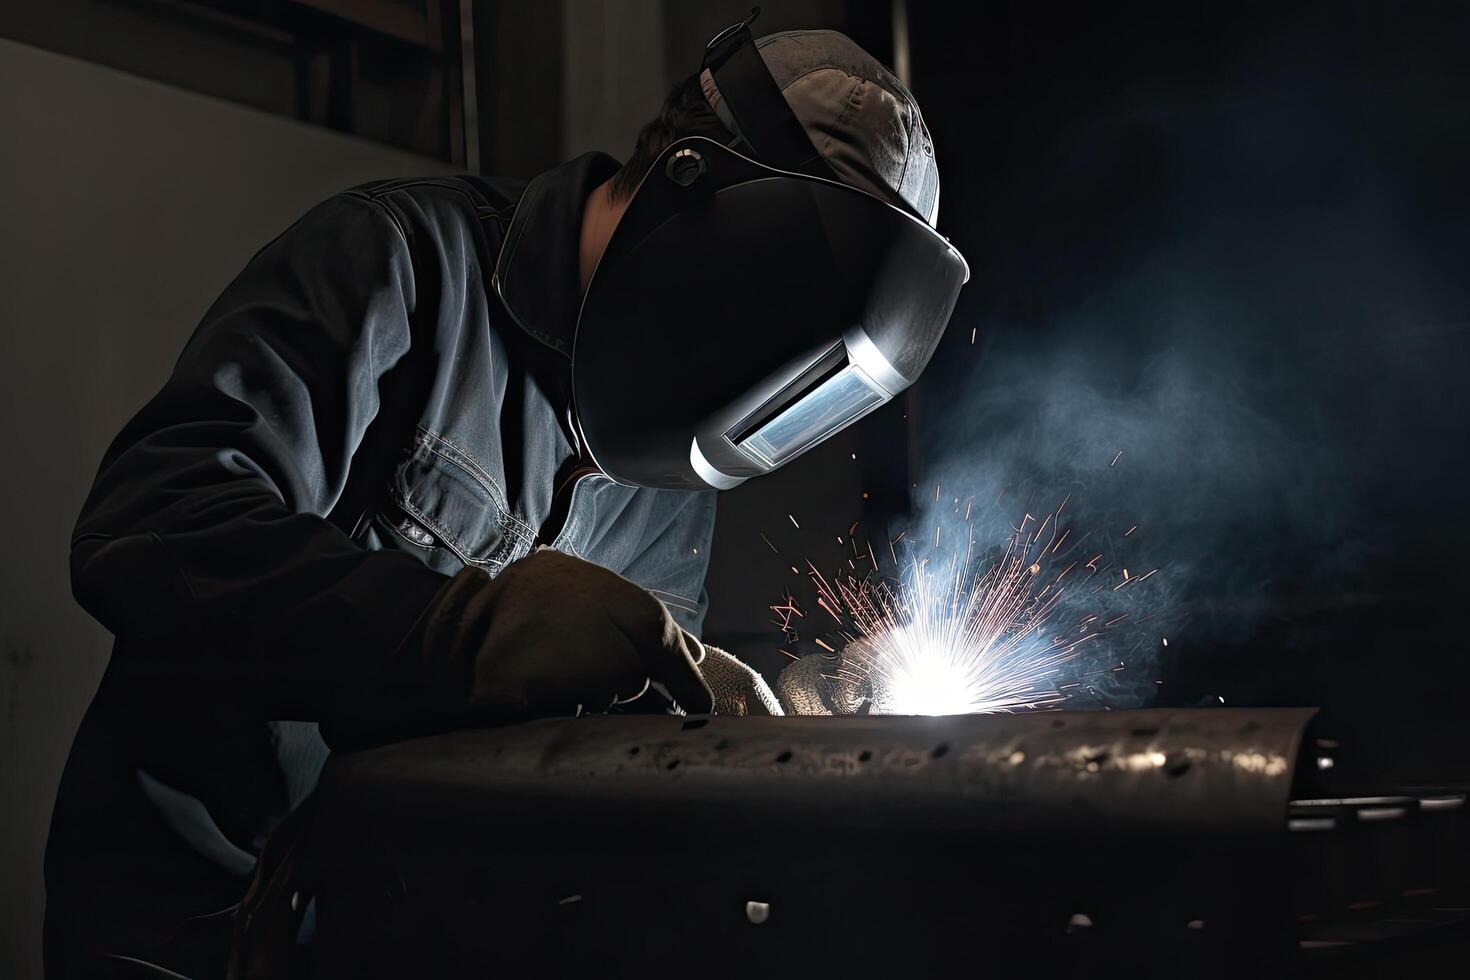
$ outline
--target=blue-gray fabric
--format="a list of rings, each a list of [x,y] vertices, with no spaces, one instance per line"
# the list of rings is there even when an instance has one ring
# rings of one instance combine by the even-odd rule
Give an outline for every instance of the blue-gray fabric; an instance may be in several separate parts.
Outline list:
[[[714,508],[713,494],[628,489],[582,467],[569,417],[570,344],[580,301],[578,242],[584,197],[619,167],[605,154],[588,154],[526,183],[465,177],[387,182],[358,188],[320,204],[257,255],[208,312],[161,392],[130,422],[107,452],[71,545],[74,594],[117,638],[113,658],[74,746],[57,803],[48,855],[48,957],[66,942],[140,954],[181,921],[232,904],[244,890],[239,854],[257,854],[267,832],[309,789],[327,752],[315,723],[414,710],[464,697],[417,677],[414,652],[400,645],[446,578],[470,564],[494,573],[544,543],[603,565],[654,591],[686,629],[699,633]]]

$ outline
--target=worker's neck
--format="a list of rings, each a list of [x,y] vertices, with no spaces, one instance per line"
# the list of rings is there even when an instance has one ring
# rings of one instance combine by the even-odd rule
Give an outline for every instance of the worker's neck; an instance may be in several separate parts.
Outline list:
[[[594,189],[585,202],[579,242],[580,289],[585,292],[603,252],[627,206],[627,200],[616,201],[612,193],[612,179]]]

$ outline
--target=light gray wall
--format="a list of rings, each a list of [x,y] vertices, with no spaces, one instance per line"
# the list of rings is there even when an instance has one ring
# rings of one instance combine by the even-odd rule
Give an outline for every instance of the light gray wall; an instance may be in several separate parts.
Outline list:
[[[374,178],[446,172],[445,165],[6,41],[0,41],[0,279],[0,437],[5,469],[0,484],[6,559],[0,563],[0,976],[26,978],[40,976],[41,857],[54,791],[73,733],[105,664],[111,639],[71,601],[67,567],[68,534],[104,448],[123,423],[157,389],[206,306],[252,254],[309,206],[339,189]]]

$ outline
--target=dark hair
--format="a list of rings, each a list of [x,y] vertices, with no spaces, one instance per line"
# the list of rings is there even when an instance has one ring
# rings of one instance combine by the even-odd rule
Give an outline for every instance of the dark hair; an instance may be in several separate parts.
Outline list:
[[[667,96],[659,114],[641,129],[632,155],[614,178],[611,189],[614,200],[623,200],[632,195],[656,159],[672,143],[687,136],[702,136],[728,144],[733,137],[705,99],[697,72],[675,85]]]

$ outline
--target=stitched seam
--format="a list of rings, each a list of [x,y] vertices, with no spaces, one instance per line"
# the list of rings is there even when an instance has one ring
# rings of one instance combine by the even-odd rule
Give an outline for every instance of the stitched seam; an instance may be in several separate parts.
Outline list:
[[[455,459],[450,453],[441,450],[426,440],[421,440],[420,444],[429,452],[442,460],[463,470],[486,490],[496,526],[504,539],[525,543],[533,540],[534,534],[529,525],[512,513],[493,482],[486,484],[470,469],[468,460]],[[407,484],[400,469],[398,493],[406,502],[409,496]],[[492,548],[486,555],[493,555],[496,551]],[[460,546],[465,547],[461,541]]]
[[[454,453],[424,442],[424,447],[431,454],[448,463],[466,471],[476,483],[486,490],[490,505],[496,508],[498,512],[503,512],[507,509],[507,505],[501,496],[498,488],[492,483],[487,485],[478,474],[471,472],[468,459],[463,461],[456,459]]]
[[[427,178],[399,178],[388,180],[377,185],[373,189],[355,188],[350,192],[366,198],[372,199],[386,195],[400,188],[410,186]]]
[[[480,567],[488,567],[494,564],[493,550],[484,559],[472,557],[461,541],[448,529],[425,514],[408,500],[406,496],[400,495],[399,506],[407,513],[435,533],[441,543],[451,551],[465,564]]]
[[[451,551],[464,564],[497,570],[507,563],[504,554],[517,539],[503,536],[499,545],[488,550],[483,558],[474,557],[469,548],[457,534],[440,522],[429,516],[420,508],[411,502],[406,492],[400,488],[395,492],[396,502],[403,512],[416,520],[436,535],[439,542]]]
[[[899,195],[902,196],[902,189],[905,185],[910,167],[915,157],[915,151],[923,153],[922,139],[916,148],[917,124],[920,115],[911,106],[905,105],[906,129],[906,146],[907,150],[904,160],[904,164],[899,176]]]
[[[848,117],[859,94],[868,82],[860,78],[858,84],[854,85],[844,105],[843,109],[834,122],[833,129],[840,128]],[[822,152],[832,144],[833,134],[829,131],[825,139]],[[869,163],[872,164],[871,154],[869,152]]]
[[[540,341],[540,337],[528,326],[505,295],[503,286],[504,275],[507,271],[525,231],[526,222],[517,223],[532,185],[528,186],[516,203],[511,219],[505,228],[501,245],[491,277],[492,288],[511,318],[524,333]]]
[[[646,590],[657,596],[664,597],[668,597],[668,600],[675,600],[673,604],[678,605],[691,611],[697,611],[697,601],[681,595],[663,590],[652,588]]]
[[[484,558],[472,558],[469,549],[459,535],[437,520],[428,516],[421,508],[411,502],[410,488],[401,466],[395,476],[395,484],[392,494],[396,504],[405,512],[433,531],[456,556],[466,563],[487,566],[497,565],[497,555],[527,538],[521,530],[506,520],[507,510],[492,499],[489,504],[494,510],[495,523],[501,538],[500,543],[487,549]],[[428,450],[453,465],[463,466],[421,441]],[[504,561],[498,561],[501,566]]]
[[[467,470],[483,487],[496,505],[504,509],[506,504],[503,492],[488,471],[472,454],[460,449],[452,443],[419,424],[417,428],[421,435],[419,443],[432,453]]]
[[[912,92],[905,95],[906,89],[902,82],[882,65],[878,65],[879,69],[885,72],[903,88],[902,92],[885,83],[883,79],[871,79],[850,70],[842,64],[829,62],[814,65],[799,75],[793,77],[780,89],[784,93],[786,88],[809,75],[826,70],[838,70],[850,76],[877,84],[904,102],[912,103]],[[806,36],[827,33],[823,31],[800,30],[782,32],[759,39],[768,43],[781,38],[792,36]],[[758,53],[768,44],[757,44]]]
[[[788,88],[809,76],[818,72],[832,70],[839,71],[851,78],[878,86],[911,109],[914,104],[911,95],[906,96],[901,92],[886,84],[880,79],[872,79],[835,64],[826,64],[812,67],[801,74],[792,78],[780,89],[783,96]]]
[[[378,199],[355,191],[346,191],[343,195],[355,198],[375,209],[383,214],[393,226],[406,247],[410,247],[407,233],[397,214]]]
[[[481,207],[476,197],[464,188],[454,184],[429,180],[415,182],[415,186],[428,186],[450,191],[464,197],[476,211]],[[408,189],[408,187],[394,189],[393,193]]]
[[[408,178],[397,181],[393,181],[374,190],[356,189],[350,192],[374,201],[414,187],[434,187],[455,192],[475,202],[475,196],[461,185],[450,181],[438,178]]]
[[[422,435],[421,443],[432,453],[463,468],[482,485],[499,511],[497,519],[514,525],[529,538],[534,536],[534,529],[511,511],[500,487],[476,457],[442,437],[420,425],[416,427]]]
[[[857,79],[859,84],[855,87],[842,111],[834,122],[834,126],[840,125],[847,117],[852,107],[852,102],[859,90],[866,85],[876,85],[892,96],[903,105],[905,110],[907,143],[909,152],[905,155],[903,168],[899,177],[899,189],[893,192],[902,198],[901,190],[913,158],[914,138],[918,115],[912,102],[901,93],[893,90],[881,82],[850,72],[838,65],[822,65],[813,68],[791,79],[781,90],[783,97],[788,88],[805,78],[820,71],[835,70],[843,72],[849,78]],[[831,144],[832,137],[829,132],[820,153]],[[871,153],[868,153],[869,163],[872,163]],[[787,32],[791,33],[812,33],[810,32]]]
[[[343,192],[381,208],[392,220],[407,244],[408,236],[395,211],[390,207],[388,199],[399,192],[418,186],[434,187],[452,192],[465,198],[476,212],[477,220],[482,221],[493,219],[500,221],[502,209],[489,204],[481,204],[477,198],[463,187],[447,182],[430,179],[413,179],[393,184],[373,192],[354,190]]]
[[[500,501],[491,500],[490,504],[495,512],[495,524],[500,530],[502,539],[507,535],[527,542],[529,538],[529,525],[525,525]],[[449,464],[465,469],[465,465],[438,450],[430,445],[426,445],[429,451]],[[407,501],[407,491],[402,495]],[[487,553],[494,554],[494,549]]]
[[[809,76],[822,71],[839,71],[848,77],[856,79],[862,82],[871,81],[861,75],[850,71],[838,65],[827,64],[814,67],[791,79],[780,89],[784,97],[786,89]]]
[[[576,506],[581,488],[590,481],[600,478],[607,478],[602,474],[594,472],[584,474],[577,478],[571,489],[566,518],[562,528],[551,543],[552,547],[561,550],[566,550],[579,557],[586,557],[571,541],[580,530],[582,525],[581,517],[578,513]]]
[[[524,193],[517,203],[514,216],[507,231],[507,240],[503,243],[500,255],[498,255],[494,276],[497,280],[501,278],[502,271],[508,267],[525,232],[525,222],[517,225],[514,218],[519,217],[522,207],[527,201]],[[531,190],[528,186],[527,193]]]
[[[695,602],[696,600],[678,593],[649,587],[648,591],[661,595],[666,595],[679,600],[687,602]]]

